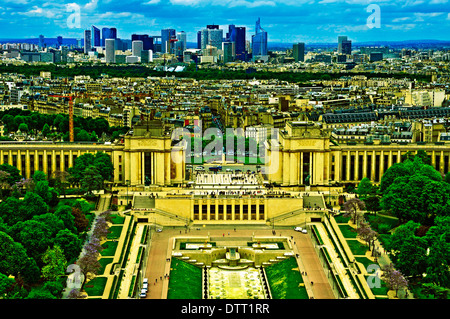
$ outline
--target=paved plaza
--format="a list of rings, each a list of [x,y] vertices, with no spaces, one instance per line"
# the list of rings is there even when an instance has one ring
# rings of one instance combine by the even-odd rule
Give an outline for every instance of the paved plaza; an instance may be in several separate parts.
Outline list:
[[[185,238],[190,236],[194,237],[201,236],[239,237],[258,236],[273,237],[272,228],[267,227],[253,228],[246,226],[235,226],[233,225],[228,227],[222,226],[201,227],[200,229],[192,228],[187,231],[166,227],[163,231],[152,235],[152,241],[149,253],[147,266],[144,272],[144,277],[148,278],[149,284],[149,291],[146,298],[151,299],[166,299],[169,280],[164,276],[170,274],[170,262],[172,247],[174,239],[179,236]],[[300,233],[290,229],[275,229],[277,237],[283,236],[292,239],[293,252],[299,255],[298,262],[300,272],[306,274],[303,277],[309,296],[315,299],[335,299],[333,292],[316,253],[313,244],[309,235]]]

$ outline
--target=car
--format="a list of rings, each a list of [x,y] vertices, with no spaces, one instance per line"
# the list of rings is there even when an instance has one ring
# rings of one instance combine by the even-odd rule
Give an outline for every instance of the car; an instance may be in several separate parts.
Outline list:
[[[140,298],[145,298],[147,295],[147,290],[143,289],[141,289],[140,296],[139,294]]]
[[[163,229],[160,228],[156,229],[156,232],[162,232],[162,230]]]
[[[143,283],[142,290],[146,289],[145,290],[147,293],[148,289],[148,283]]]
[[[305,234],[307,233],[307,230],[305,229],[304,228],[301,232]]]
[[[302,227],[294,227],[294,230],[300,232],[302,232],[303,231]]]
[[[144,284],[148,284],[148,278],[144,278],[143,281]]]
[[[227,170],[226,168],[226,172],[232,172],[233,170],[228,168]]]
[[[197,171],[204,171],[205,170],[203,166],[198,166],[194,169]]]

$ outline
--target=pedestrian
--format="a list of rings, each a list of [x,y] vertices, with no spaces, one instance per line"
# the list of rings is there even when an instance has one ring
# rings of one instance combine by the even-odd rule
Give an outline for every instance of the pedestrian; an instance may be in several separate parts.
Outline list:
[[[311,281],[311,285],[313,286],[313,281]]]
[[[162,280],[162,276],[160,276],[160,280]]]

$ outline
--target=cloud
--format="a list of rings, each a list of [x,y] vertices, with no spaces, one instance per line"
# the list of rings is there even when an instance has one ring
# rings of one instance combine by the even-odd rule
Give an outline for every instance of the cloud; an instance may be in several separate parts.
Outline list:
[[[160,3],[160,0],[151,0],[142,4],[146,5],[152,5]]]

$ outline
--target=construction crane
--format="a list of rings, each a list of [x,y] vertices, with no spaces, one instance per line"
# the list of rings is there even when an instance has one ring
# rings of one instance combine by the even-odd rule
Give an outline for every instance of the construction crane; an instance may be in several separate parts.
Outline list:
[[[52,97],[69,98],[69,134],[70,142],[74,142],[74,130],[73,111],[73,95],[71,94],[67,95],[49,95],[49,97]]]

